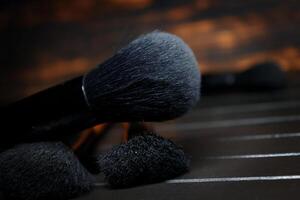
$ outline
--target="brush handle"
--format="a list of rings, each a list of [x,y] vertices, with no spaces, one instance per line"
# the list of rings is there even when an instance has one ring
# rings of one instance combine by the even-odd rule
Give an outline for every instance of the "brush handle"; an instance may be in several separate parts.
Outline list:
[[[2,113],[2,127],[11,132],[9,140],[15,142],[22,141],[28,139],[37,139],[51,136],[53,134],[65,134],[70,133],[84,129],[96,123],[95,117],[89,108],[84,93],[82,84],[83,76],[82,76],[51,88],[47,89],[17,102],[5,108]]]

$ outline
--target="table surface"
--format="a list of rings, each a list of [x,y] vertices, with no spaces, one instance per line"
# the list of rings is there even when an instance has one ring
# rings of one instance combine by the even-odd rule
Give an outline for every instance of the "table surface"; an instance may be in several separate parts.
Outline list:
[[[111,189],[106,185],[102,173],[97,178],[97,185],[94,191],[76,199],[80,200],[112,199],[130,199],[143,200],[154,199],[158,200],[167,199],[223,199],[239,200],[243,199],[270,200],[285,199],[288,194],[289,199],[298,199],[300,194],[300,113],[300,83],[299,74],[290,74],[288,87],[282,90],[259,92],[225,92],[207,96],[203,96],[198,106],[185,116],[177,120],[164,123],[157,123],[153,125],[157,132],[183,146],[186,152],[192,156],[191,169],[188,173],[169,181],[123,189]],[[120,143],[121,129],[117,127],[104,137],[99,147],[99,151],[106,151],[116,144]]]
[[[103,176],[99,174],[97,188],[91,193],[77,200],[112,199],[139,199],[143,200],[152,199],[160,200],[165,199],[228,199],[252,199],[259,199],[268,200],[285,199],[288,195],[290,199],[298,199],[300,194],[300,113],[300,86],[295,75],[290,80],[290,85],[287,89],[269,92],[236,92],[218,94],[211,96],[204,96],[200,104],[191,112],[183,118],[171,122],[160,124],[155,124],[155,128],[160,134],[172,139],[182,146],[192,157],[191,169],[188,173],[173,180],[155,184],[139,186],[127,189],[109,189],[105,184]]]

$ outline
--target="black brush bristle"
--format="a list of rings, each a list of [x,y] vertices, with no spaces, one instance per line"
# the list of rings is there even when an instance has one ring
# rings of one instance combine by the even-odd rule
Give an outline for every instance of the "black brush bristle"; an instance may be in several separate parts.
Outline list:
[[[238,86],[246,89],[257,90],[274,89],[278,89],[282,88],[287,85],[286,84],[287,80],[286,79],[285,74],[277,63],[270,61],[266,61],[268,62],[259,63],[255,65],[254,65],[244,72],[241,73],[236,76],[236,81]]]
[[[28,200],[49,199],[64,200],[78,196],[91,190],[94,182],[94,178],[80,163],[77,158],[70,149],[61,143],[40,142],[42,143],[32,143],[19,145],[0,154],[0,189],[8,199]]]
[[[252,66],[247,70],[240,73],[235,74],[231,73],[211,74],[205,75],[202,78],[202,92],[206,94],[223,91],[230,90],[244,90],[261,91],[279,89],[283,88],[287,85],[287,81],[285,73],[277,63],[272,61],[267,61],[265,62],[259,63]]]
[[[182,148],[178,146],[173,142],[162,137],[148,132],[146,135],[137,136],[128,141],[128,143],[116,146],[106,154],[99,157],[98,163],[108,182],[111,187],[116,188],[129,187],[141,184],[154,183],[173,178],[188,171],[189,167],[189,157],[184,152]]]
[[[92,108],[101,111],[101,117],[106,116],[108,121],[140,121],[159,121],[173,119],[187,112],[199,100],[200,86],[200,75],[198,65],[195,57],[192,51],[181,39],[174,35],[167,33],[157,31],[142,36],[138,38],[125,47],[120,50],[112,57],[85,76],[83,83],[87,100]],[[107,111],[107,115],[103,114]]]

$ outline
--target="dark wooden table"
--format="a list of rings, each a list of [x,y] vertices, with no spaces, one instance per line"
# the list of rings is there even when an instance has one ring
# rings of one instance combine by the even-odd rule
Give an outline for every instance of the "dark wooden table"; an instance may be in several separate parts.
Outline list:
[[[300,83],[299,74],[290,74],[288,87],[282,90],[259,92],[226,92],[202,97],[201,102],[189,114],[175,121],[153,124],[158,133],[175,141],[182,146],[192,157],[191,168],[190,172],[180,177],[161,183],[146,185],[125,189],[111,189],[106,186],[103,175],[99,174],[97,185],[94,191],[77,199],[82,200],[112,199],[131,199],[142,200],[153,199],[157,200],[168,199],[208,199],[213,200],[217,199],[246,200],[266,200],[299,199],[300,191]],[[100,143],[99,151],[105,151],[121,141],[121,129],[117,127]]]
[[[172,139],[182,146],[192,157],[191,169],[189,173],[175,179],[160,183],[135,187],[127,189],[109,189],[105,184],[103,176],[99,174],[97,188],[91,193],[78,199],[86,200],[107,199],[133,199],[142,200],[153,199],[157,200],[168,199],[208,199],[255,200],[299,199],[300,193],[300,93],[300,88],[295,74],[290,80],[292,84],[287,89],[269,92],[242,92],[226,93],[203,97],[201,103],[190,113],[184,117],[175,121],[155,125],[157,131],[161,134]],[[103,149],[110,148],[114,143],[118,143],[118,138],[106,144]]]

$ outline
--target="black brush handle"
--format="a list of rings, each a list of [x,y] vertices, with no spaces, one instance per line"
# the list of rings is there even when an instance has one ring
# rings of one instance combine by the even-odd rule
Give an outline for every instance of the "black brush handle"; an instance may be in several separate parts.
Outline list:
[[[8,141],[15,143],[19,141],[23,141],[27,139],[39,139],[60,134],[66,134],[81,130],[96,123],[95,117],[94,116],[89,108],[87,101],[85,97],[82,84],[83,76],[82,76],[45,90],[14,103],[3,109],[2,116],[2,127],[11,132],[8,137]],[[7,140],[1,140],[1,142],[7,142]]]

